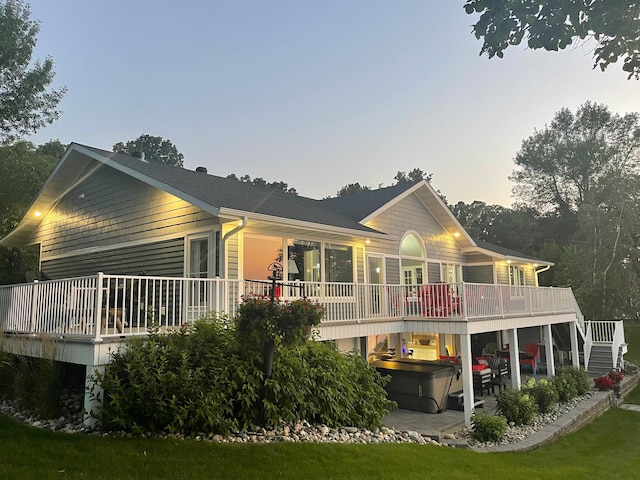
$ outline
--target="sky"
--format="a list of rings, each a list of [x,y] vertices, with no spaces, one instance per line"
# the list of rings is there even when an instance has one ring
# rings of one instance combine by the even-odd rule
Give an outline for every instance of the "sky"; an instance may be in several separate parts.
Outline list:
[[[513,159],[524,140],[550,123],[555,113],[565,107],[573,111],[586,101],[602,103],[618,114],[640,111],[640,85],[614,64],[605,73],[593,68],[592,45],[577,45],[564,52],[533,51],[521,46],[508,48],[503,59],[479,57],[481,43],[470,31],[478,16],[464,13],[464,0],[180,0],[111,0],[107,2],[80,0],[30,0],[32,17],[42,22],[34,58],[53,57],[56,71],[54,87],[66,86],[68,91],[60,104],[63,116],[28,139],[38,145],[52,139],[111,150],[113,145],[147,134],[168,139],[185,155],[184,168],[207,167],[209,173],[221,176],[235,174],[286,182],[301,195],[318,199],[334,195],[343,186],[355,182],[374,188],[393,185],[395,173],[419,168],[433,175],[432,184],[450,203],[479,201],[511,206]]]

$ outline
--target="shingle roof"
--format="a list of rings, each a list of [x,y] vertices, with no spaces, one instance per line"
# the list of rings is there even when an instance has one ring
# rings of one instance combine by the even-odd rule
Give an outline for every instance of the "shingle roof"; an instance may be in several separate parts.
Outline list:
[[[478,247],[507,257],[515,257],[519,258],[547,264],[551,262],[542,260],[524,253],[513,250],[500,246],[496,245],[483,241],[474,239]]]
[[[365,191],[340,197],[324,199],[322,202],[331,208],[357,221],[360,221],[391,201],[399,195],[412,187],[418,182],[411,182],[402,183],[389,187],[382,188],[375,190]]]
[[[139,158],[125,154],[111,152],[87,146],[76,144],[128,168],[198,199],[207,204],[217,208],[224,208],[265,215],[357,230],[367,233],[380,233],[359,223],[355,218],[338,211],[322,201],[308,198],[209,174],[189,170],[160,163],[144,161]]]

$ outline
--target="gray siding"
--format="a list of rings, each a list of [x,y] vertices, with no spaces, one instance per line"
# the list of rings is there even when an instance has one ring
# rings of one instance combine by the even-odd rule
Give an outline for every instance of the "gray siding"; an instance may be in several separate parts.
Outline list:
[[[179,199],[110,168],[103,166],[93,175],[70,191],[47,216],[34,234],[33,243],[41,243],[41,260],[47,262],[50,258],[81,249],[112,246],[130,242],[142,243],[146,241],[153,242],[162,237],[179,237],[186,231],[218,224],[218,219]]]
[[[439,263],[427,262],[427,273],[428,275],[427,279],[428,283],[433,283],[437,282],[441,280],[441,266]]]
[[[382,244],[374,241],[368,249],[369,252],[383,253],[389,255],[398,255],[400,251],[400,240],[405,233],[412,230],[420,235],[425,245],[427,258],[454,263],[463,263],[463,256],[454,238],[447,234],[443,227],[438,223],[425,206],[415,195],[409,195],[368,222],[366,225],[377,230],[399,237],[399,241]]]
[[[400,284],[400,262],[398,258],[385,258],[386,282],[388,284]]]
[[[365,263],[365,259],[364,248],[360,247],[355,247],[356,261],[356,283],[365,283],[365,269],[364,267]]]
[[[463,279],[465,282],[476,283],[484,283],[493,284],[493,265],[483,265],[481,266],[463,266]]]
[[[537,284],[536,279],[535,268],[531,266],[526,266],[524,267],[525,279],[525,284],[528,286],[536,286]]]
[[[495,264],[496,272],[496,276],[497,284],[502,284],[509,285],[510,281],[509,278],[509,272],[507,264]]]
[[[143,271],[146,275],[184,277],[184,242],[182,238],[172,240],[81,255],[65,257],[42,261],[41,269],[51,278],[56,279],[78,276],[91,275],[101,272],[107,274],[136,275]]]
[[[239,246],[238,235],[233,235],[228,238],[225,244],[227,264],[226,265],[226,271],[225,278],[230,279],[239,279]]]

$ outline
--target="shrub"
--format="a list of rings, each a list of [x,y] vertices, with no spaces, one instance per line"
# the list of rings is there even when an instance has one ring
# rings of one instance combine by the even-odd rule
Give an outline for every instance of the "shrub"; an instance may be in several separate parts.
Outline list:
[[[624,375],[621,371],[617,370],[611,370],[608,374],[607,376],[615,383],[619,383],[623,380],[624,376]]]
[[[517,390],[508,389],[500,392],[497,396],[497,409],[498,413],[504,416],[509,423],[513,422],[516,425],[527,425],[532,423],[536,416],[537,412],[537,406],[534,400],[528,393]]]
[[[609,390],[613,388],[615,383],[614,380],[607,375],[608,376],[603,376],[595,378],[594,381],[595,387],[599,389],[600,390]]]
[[[559,401],[559,397],[558,393],[554,387],[553,383],[543,379],[536,383],[534,378],[530,380],[534,380],[533,384],[527,386],[526,390],[533,398],[536,403],[540,413],[548,413],[554,411]]]
[[[373,428],[381,425],[382,418],[395,403],[387,401],[383,378],[364,359],[354,354],[344,355],[331,344],[312,341],[287,345],[276,337],[273,374],[265,382],[262,370],[262,351],[246,347],[246,342],[239,339],[235,323],[212,315],[176,332],[167,334],[151,333],[147,339],[135,338],[128,341],[127,348],[114,353],[104,372],[94,377],[96,384],[104,390],[104,407],[94,414],[105,429],[115,429],[133,432],[220,433],[306,419],[311,422],[337,426],[353,426]],[[99,389],[94,389],[93,396],[99,395]]]
[[[473,438],[481,442],[499,442],[504,436],[507,429],[507,421],[505,417],[500,415],[493,416],[483,412],[479,415],[475,413],[472,414],[472,421],[471,434]]]
[[[571,372],[563,371],[553,379],[553,385],[558,394],[560,403],[565,403],[578,396],[578,382],[575,375]]]
[[[588,374],[583,367],[578,368],[570,366],[560,369],[559,374],[561,376],[568,376],[572,378],[576,391],[576,396],[586,395],[592,388],[592,382]]]

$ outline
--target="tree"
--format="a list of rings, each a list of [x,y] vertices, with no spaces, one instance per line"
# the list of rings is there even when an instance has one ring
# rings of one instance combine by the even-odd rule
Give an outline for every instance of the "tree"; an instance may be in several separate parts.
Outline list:
[[[413,182],[421,180],[425,180],[430,183],[432,179],[432,174],[427,174],[419,168],[415,168],[407,173],[407,172],[398,171],[394,178],[395,184],[399,184],[404,183]]]
[[[63,155],[68,147],[68,145],[62,144],[59,139],[54,140],[50,140],[43,144],[36,147],[36,153],[42,156],[48,157],[56,161],[60,160]]]
[[[491,58],[495,56],[502,58],[505,50],[511,45],[518,45],[526,36],[528,48],[557,51],[572,45],[574,41],[592,38],[597,42],[593,51],[594,67],[598,66],[603,71],[612,63],[623,60],[622,70],[639,79],[640,72],[640,0],[563,0],[559,1],[509,0],[467,0],[464,7],[467,14],[480,13],[480,18],[473,28],[473,32],[478,39],[483,38],[483,45],[480,54],[486,53]]]
[[[15,228],[26,212],[33,199],[56,163],[57,159],[38,153],[37,149],[29,142],[21,141],[11,145],[0,146],[0,237],[4,237]],[[37,270],[38,254],[27,249],[0,247],[0,283],[7,283],[12,273],[19,271],[32,270]]]
[[[248,183],[253,185],[267,188],[292,194],[297,195],[296,189],[292,187],[289,187],[287,183],[281,181],[277,182],[268,182],[261,177],[257,177],[253,179],[248,175],[244,175],[239,178],[234,174],[229,174],[226,178],[244,183]]]
[[[34,132],[58,118],[60,113],[56,108],[66,91],[65,87],[58,89],[48,89],[55,75],[53,61],[49,56],[42,62],[38,60],[30,66],[33,50],[37,42],[36,38],[40,28],[39,22],[30,19],[30,6],[20,0],[0,0],[0,143],[11,142]]]
[[[170,140],[166,140],[161,137],[144,134],[134,140],[128,141],[126,144],[122,142],[116,143],[113,147],[114,152],[128,153],[132,155],[144,153],[146,160],[153,161],[179,167],[183,167],[183,162],[184,156],[177,149]]]
[[[342,197],[353,194],[371,190],[371,188],[367,186],[361,186],[358,182],[352,183],[344,186],[336,192],[336,197]]]
[[[640,116],[636,113],[621,116],[613,114],[604,106],[587,102],[574,113],[567,109],[560,110],[550,124],[524,141],[515,158],[516,169],[511,178],[517,183],[514,192],[526,205],[533,206],[570,232],[563,256],[558,262],[559,277],[574,289],[587,315],[593,319],[637,317],[640,309],[640,294],[638,289],[640,277],[640,160]]]

